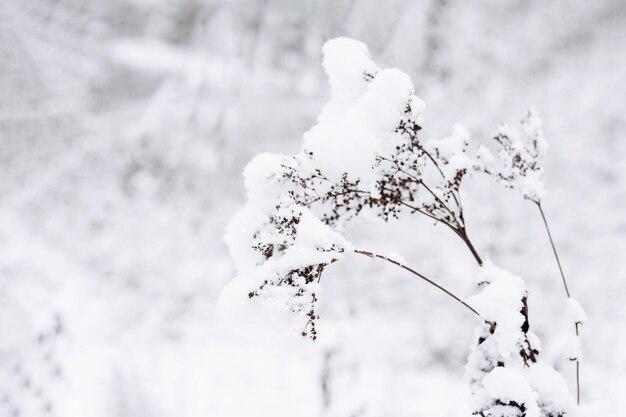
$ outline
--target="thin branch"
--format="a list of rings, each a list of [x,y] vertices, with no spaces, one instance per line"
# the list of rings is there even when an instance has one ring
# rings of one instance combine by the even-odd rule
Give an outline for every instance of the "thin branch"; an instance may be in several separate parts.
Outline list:
[[[359,194],[370,194],[370,192],[368,191],[356,190],[347,190],[347,191],[330,194],[325,195],[316,197],[309,201],[302,203],[308,206],[318,201],[326,201],[343,195],[352,194],[350,193]]]
[[[580,405],[580,361],[576,359],[576,371],[577,399],[577,405]],[[576,324],[577,333],[578,331],[578,325]]]
[[[477,251],[473,245],[467,234],[465,227],[461,227],[457,232],[457,235],[462,239],[467,246],[477,262],[479,266],[483,266],[483,262]]]
[[[455,213],[448,207],[440,197],[433,192],[431,188],[426,185],[423,181],[420,181],[420,183],[436,200],[440,204],[445,208],[452,217],[454,221],[459,227],[464,226],[464,224],[462,225],[458,220]]]
[[[418,150],[420,151],[429,158],[441,175],[445,180],[445,175],[439,165],[429,152],[422,146],[421,145],[417,145]]]
[[[457,224],[457,225],[461,225],[456,218],[455,214],[439,196],[435,193],[432,190],[423,180],[410,173],[402,168],[396,159],[391,160],[383,157],[381,157],[381,161],[382,160],[394,163],[398,172],[401,172],[413,179],[416,184],[424,187],[435,199],[439,204],[445,208],[452,217]]]
[[[417,212],[426,216],[430,218],[447,226],[457,233],[458,231],[456,228],[449,223],[423,210],[417,207],[411,205],[403,201],[400,201],[400,204],[405,206],[411,209],[415,212]]]
[[[546,231],[548,235],[549,239],[553,252],[555,258],[558,266],[562,281],[567,297],[570,298],[571,296],[563,270],[558,254],[556,247],[551,234],[545,214],[539,201],[535,201],[540,213],[544,223]],[[577,358],[576,363],[576,382],[577,400],[577,404],[580,405],[580,362]],[[575,323],[575,331],[577,338],[579,335],[579,323]]]
[[[549,228],[548,223],[540,202],[535,202],[538,207],[544,223],[554,255],[559,269],[565,291],[568,298],[570,297],[570,294],[566,280],[561,264],[554,242]]]
[[[403,264],[386,256],[363,250],[354,250],[355,253],[363,255],[373,259],[376,258],[389,262],[407,271],[425,281],[446,294],[464,306],[491,326],[495,325],[486,319],[475,309],[460,298],[448,290],[422,274]]]
[[[444,180],[446,180],[446,177],[443,171],[439,165],[433,157],[425,148],[425,147],[418,145],[418,150],[419,150],[425,154],[431,161],[435,166]],[[452,192],[452,196],[455,201],[455,202],[460,209],[460,204],[455,194],[453,193]]]
[[[456,235],[460,237],[467,246],[480,267],[483,265],[483,262],[477,251],[473,245],[467,234],[465,227],[461,228],[456,228],[451,224],[441,219],[434,216],[429,213],[407,203],[401,200],[401,204],[407,207],[436,221],[445,225],[451,229]]]

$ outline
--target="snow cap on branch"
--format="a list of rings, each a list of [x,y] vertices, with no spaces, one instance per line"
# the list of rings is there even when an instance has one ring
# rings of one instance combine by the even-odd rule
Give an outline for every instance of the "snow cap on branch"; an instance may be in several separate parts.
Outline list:
[[[276,178],[276,173],[280,172],[282,164],[287,157],[279,154],[263,153],[254,157],[246,166],[243,173],[247,199],[246,205],[232,217],[228,225],[224,239],[235,262],[236,269],[239,274],[249,272],[258,266],[264,259],[262,255],[252,247],[252,239],[266,223],[271,212],[275,209],[276,201],[284,191],[284,187]]]
[[[325,267],[340,258],[345,251],[352,251],[352,246],[343,237],[323,223],[307,208],[296,204],[289,196],[289,184],[285,183],[283,175],[292,157],[278,154],[262,153],[253,158],[244,170],[244,182],[248,199],[245,206],[233,217],[227,229],[225,240],[236,263],[237,277],[225,287],[220,298],[219,307],[221,313],[241,324],[245,322],[252,323],[261,328],[269,323],[278,328],[296,329],[307,336],[315,339],[315,305],[319,292],[319,280]]]
[[[467,154],[467,148],[470,138],[470,134],[464,126],[459,124],[455,124],[450,135],[440,139],[432,139],[427,143],[427,147],[436,157],[442,161],[442,169],[449,183],[454,183],[458,177],[464,175],[467,170],[472,167],[473,162]]]
[[[566,304],[566,315],[569,321],[575,324],[578,330],[578,325],[583,324],[588,320],[584,310],[577,300],[572,297],[568,297]],[[577,331],[576,334],[570,334],[565,341],[564,354],[565,358],[572,361],[581,360],[583,356],[581,341]]]
[[[526,317],[519,312],[524,308],[523,299],[527,296],[524,281],[520,278],[503,269],[497,267],[490,261],[486,261],[485,265],[481,268],[477,276],[478,283],[486,284],[478,294],[470,298],[468,302],[478,310],[486,320],[497,324],[495,330],[490,338],[494,344],[498,355],[507,361],[516,356],[524,339],[522,328]]]
[[[500,403],[495,403],[491,408],[488,416],[514,416],[518,414],[511,414],[511,407],[510,403],[514,403],[525,410],[524,417],[541,417],[540,410],[537,404],[537,393],[532,388],[521,371],[516,369],[501,367],[496,367],[483,378],[483,385],[486,392],[490,397],[499,400]]]
[[[349,38],[341,37],[327,41],[322,47],[323,57],[322,65],[328,78],[331,89],[331,96],[318,118],[318,122],[331,122],[341,116],[346,109],[354,103],[367,87],[369,80],[378,72],[379,68],[374,62],[367,47],[364,43]]]
[[[495,417],[524,416],[549,417],[562,417],[573,407],[573,400],[561,375],[549,366],[538,362],[539,339],[529,331],[528,312],[525,285],[522,279],[502,269],[496,267],[488,260],[477,275],[477,282],[483,287],[480,293],[468,300],[489,322],[478,328],[476,334],[477,345],[472,349],[465,369],[472,389],[474,414]]]
[[[340,259],[345,252],[354,250],[352,245],[341,236],[325,225],[306,208],[295,205],[287,207],[278,207],[272,217],[273,221],[272,226],[261,231],[252,238],[257,241],[253,248],[266,255],[266,259],[255,268],[240,274],[225,287],[220,298],[219,309],[223,315],[236,319],[241,318],[240,322],[253,320],[256,325],[267,326],[267,322],[286,330],[296,330],[304,336],[316,339],[315,321],[318,317],[315,308],[320,291],[319,282],[325,267]]]
[[[396,131],[413,96],[413,85],[408,76],[400,71],[393,69],[386,69],[380,71],[369,83],[363,92],[341,116],[334,117],[331,121],[322,120],[304,135],[303,152],[312,152],[316,165],[330,180],[338,183],[345,172],[350,178],[359,179],[365,190],[371,190],[381,175],[375,168],[377,155],[388,155],[392,153],[399,135]]]
[[[566,314],[569,319],[576,324],[582,324],[588,321],[587,316],[584,310],[578,301],[572,297],[569,297],[567,300]]]
[[[538,404],[542,412],[542,416],[564,416],[574,409],[575,405],[575,401],[568,388],[565,380],[562,375],[553,368],[545,363],[537,362],[525,370],[525,374],[538,398]]]

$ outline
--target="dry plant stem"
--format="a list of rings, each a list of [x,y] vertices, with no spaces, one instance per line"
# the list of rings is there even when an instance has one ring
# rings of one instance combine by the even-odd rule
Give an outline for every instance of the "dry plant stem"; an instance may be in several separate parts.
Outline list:
[[[428,185],[418,178],[405,170],[399,165],[397,161],[394,161],[383,158],[383,159],[394,163],[399,171],[404,173],[414,179],[432,195],[439,204],[449,213],[453,220],[452,224],[437,218],[424,211],[403,202],[402,204],[435,220],[444,223],[454,231],[465,243],[468,247],[480,267],[483,265],[483,262],[469,238],[465,226],[462,207],[460,201],[460,194],[458,199],[456,193],[451,193],[458,209],[459,217],[457,219],[455,212],[451,210],[448,206]],[[430,159],[444,180],[445,176],[437,161],[424,149],[420,148],[423,153]]]
[[[576,374],[577,394],[577,405],[580,405],[580,362],[578,359],[576,362]],[[578,324],[576,324],[576,330],[578,333]]]
[[[366,256],[370,258],[377,258],[386,261],[395,265],[407,271],[425,281],[431,285],[435,287],[449,296],[464,306],[487,323],[493,326],[493,323],[490,322],[483,317],[482,317],[480,313],[460,298],[448,290],[427,277],[423,275],[409,267],[401,263],[386,256],[374,253],[370,251],[360,250],[354,250],[355,253]]]
[[[455,231],[459,237],[463,240],[468,247],[477,262],[479,266],[483,266],[483,262],[472,243],[469,238],[466,231],[465,227],[463,227],[458,230],[455,230]]]
[[[570,297],[570,293],[564,273],[562,267],[548,224],[547,219],[543,210],[540,202],[535,202],[539,210],[545,226],[553,252],[555,258],[559,269],[565,291],[568,298]],[[577,399],[577,404],[580,405],[580,362],[577,358],[576,363],[576,377]],[[579,336],[579,328],[578,323],[575,323],[575,330],[576,336]]]
[[[451,229],[455,234],[461,238],[468,247],[477,262],[479,266],[483,266],[483,262],[479,255],[477,251],[470,240],[467,234],[466,228],[463,226],[456,227],[449,223],[434,216],[429,213],[414,206],[408,204],[402,201],[401,204],[409,208],[415,212],[422,214],[436,221],[445,225]]]
[[[566,280],[556,248],[549,228],[547,220],[541,205],[538,201],[536,203],[542,217],[549,239],[556,261],[559,269],[565,291],[568,298],[570,297],[570,292]]]

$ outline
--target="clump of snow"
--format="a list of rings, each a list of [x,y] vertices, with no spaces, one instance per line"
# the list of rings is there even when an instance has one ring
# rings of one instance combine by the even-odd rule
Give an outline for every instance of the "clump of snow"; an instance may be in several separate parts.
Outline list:
[[[559,416],[567,413],[574,408],[574,400],[568,389],[567,384],[562,375],[549,365],[542,363],[536,363],[525,370],[525,375],[536,393],[538,398],[538,403],[545,416]]]
[[[455,124],[450,135],[441,139],[432,139],[427,143],[427,147],[433,151],[444,163],[442,168],[448,180],[453,182],[458,172],[467,170],[473,165],[473,161],[468,156],[466,152],[470,137],[469,133],[463,125]]]
[[[496,367],[483,378],[483,385],[487,393],[493,398],[498,399],[505,404],[496,404],[495,409],[502,407],[503,411],[510,406],[503,405],[512,401],[519,405],[524,407],[526,412],[525,417],[540,417],[540,410],[537,404],[537,394],[532,388],[521,371],[515,369],[500,367]],[[504,412],[500,413],[494,413],[493,411],[488,415],[509,415]]]
[[[463,125],[457,124],[453,126],[451,135],[442,139],[434,139],[429,141],[428,146],[433,149],[434,149],[443,157],[448,160],[458,153],[463,153],[468,143],[470,137],[469,133]]]
[[[569,321],[576,326],[576,334],[571,334],[566,338],[563,349],[563,354],[566,359],[573,361],[578,361],[583,358],[583,354],[580,337],[578,334],[578,326],[584,323],[588,320],[585,311],[575,298],[569,297],[566,302],[566,315]]]
[[[583,359],[583,354],[580,337],[577,335],[572,333],[567,335],[566,337],[563,349],[563,356],[567,359],[573,361],[577,361]]]
[[[586,314],[584,310],[577,300],[571,297],[570,296],[567,300],[566,316],[573,322],[583,324],[588,320]]]
[[[284,174],[287,166],[292,163],[292,157],[278,154],[262,153],[253,158],[244,170],[244,182],[246,189],[247,201],[244,207],[234,215],[226,231],[225,240],[235,261],[237,276],[223,290],[219,303],[219,309],[223,316],[240,324],[247,323],[248,327],[298,330],[314,337],[314,321],[317,317],[314,308],[319,292],[319,277],[326,266],[340,258],[345,251],[352,250],[351,245],[340,235],[321,222],[309,209],[295,204],[289,196],[289,187],[284,180]]]
[[[483,145],[479,145],[476,151],[476,160],[475,158],[476,169],[480,171],[484,171],[489,169],[493,166],[495,159],[491,151],[487,147]]]
[[[478,282],[489,284],[484,286],[480,293],[470,298],[468,302],[477,309],[486,320],[498,324],[490,340],[494,343],[498,354],[505,360],[509,360],[517,353],[524,338],[521,328],[526,318],[520,313],[523,307],[523,299],[526,295],[525,285],[522,279],[501,268],[495,266],[488,260],[477,275]]]
[[[538,362],[540,344],[536,335],[529,331],[528,324],[525,284],[522,279],[494,265],[488,261],[477,274],[476,281],[482,288],[479,293],[467,301],[490,323],[483,323],[476,331],[477,344],[472,348],[466,367],[466,373],[472,389],[473,399],[473,407],[476,413],[492,416],[561,416],[571,408],[573,401],[564,380],[555,370],[544,364]]]
[[[234,259],[235,266],[237,273],[245,273],[255,268],[263,259],[262,255],[252,247],[252,240],[254,236],[267,220],[267,214],[252,205],[246,205],[233,216],[228,224],[224,238],[232,258]]]
[[[343,38],[327,41],[323,49],[324,64],[331,86],[331,96],[316,125],[304,134],[302,150],[289,163],[285,182],[290,182],[293,187],[291,196],[300,204],[307,206],[317,203],[326,207],[314,210],[328,224],[338,227],[362,211],[376,214],[386,220],[398,217],[401,211],[421,211],[458,229],[464,228],[460,204],[460,187],[462,179],[475,163],[466,154],[470,134],[461,125],[456,125],[448,137],[423,143],[418,135],[421,129],[424,102],[415,94],[414,87],[408,75],[396,69],[380,69],[373,63],[365,46],[359,42]]]
[[[331,97],[319,116],[317,121],[324,122],[331,122],[339,118],[349,106],[355,103],[359,96],[364,92],[367,87],[369,77],[375,75],[379,69],[372,59],[366,44],[349,38],[341,37],[327,41],[322,48],[323,56],[322,65],[328,77],[331,88]]]
[[[362,92],[344,111],[332,118],[320,118],[320,122],[304,134],[303,150],[312,152],[317,168],[337,183],[345,172],[352,178],[358,178],[366,189],[370,189],[380,176],[375,169],[377,155],[388,154],[392,151],[395,144],[393,139],[397,136],[396,129],[402,119],[407,106],[414,96],[414,89],[410,78],[399,70],[387,69],[378,72]]]
[[[262,256],[252,248],[252,241],[255,235],[265,224],[269,215],[273,210],[277,200],[283,191],[276,177],[286,159],[285,155],[266,153],[262,153],[253,158],[244,169],[244,182],[248,200],[245,206],[233,216],[226,230],[225,239],[238,273],[248,272],[256,267],[262,260]]]
[[[352,245],[341,236],[325,225],[306,208],[293,205],[288,208],[278,208],[278,216],[289,221],[289,225],[293,239],[281,255],[270,257],[257,267],[240,274],[225,287],[219,300],[219,310],[222,315],[243,323],[252,319],[255,325],[266,326],[268,322],[281,329],[297,330],[307,336],[315,337],[314,321],[317,317],[314,309],[320,289],[319,282],[323,269],[328,265],[340,259],[346,251],[353,251]],[[265,233],[265,241],[272,241],[271,233]]]
[[[342,235],[332,230],[324,224],[308,209],[296,206],[292,206],[290,209],[300,213],[300,220],[297,229],[295,244],[302,247],[315,248],[320,251],[327,253],[350,251],[354,249],[351,243],[346,240]]]
[[[255,205],[265,207],[273,205],[273,203],[280,195],[282,190],[276,178],[282,169],[282,165],[286,163],[287,155],[268,153],[262,153],[255,156],[245,167],[243,173],[247,199],[254,202]]]

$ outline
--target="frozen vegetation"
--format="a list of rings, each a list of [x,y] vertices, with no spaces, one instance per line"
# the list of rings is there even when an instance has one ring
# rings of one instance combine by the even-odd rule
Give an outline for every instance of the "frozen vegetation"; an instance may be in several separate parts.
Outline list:
[[[626,8],[621,1],[576,2],[350,1],[283,1],[7,0],[0,9],[0,416],[291,417],[468,416],[477,411],[489,416],[582,416],[621,417],[626,387],[626,282],[622,254],[626,251],[625,78]],[[580,381],[580,402],[577,406],[577,368]]]
[[[409,76],[396,69],[380,69],[372,61],[365,45],[352,39],[337,38],[324,43],[323,65],[332,88],[329,103],[325,105],[317,124],[304,135],[302,150],[297,155],[260,154],[246,167],[244,176],[248,197],[246,204],[232,219],[227,234],[227,241],[237,265],[238,275],[225,289],[219,302],[225,317],[239,316],[232,326],[251,328],[262,334],[281,327],[284,332],[294,328],[302,335],[316,341],[317,308],[323,271],[350,252],[386,261],[411,272],[459,302],[482,320],[466,368],[471,388],[473,414],[496,417],[518,416],[555,417],[570,414],[573,409],[573,400],[561,375],[551,367],[539,361],[539,339],[530,330],[527,292],[524,281],[489,262],[485,265],[468,237],[461,200],[462,179],[472,171],[484,172],[537,204],[545,193],[541,180],[541,159],[547,146],[541,131],[541,119],[531,110],[518,127],[502,126],[493,137],[499,149],[497,159],[481,144],[476,158],[469,155],[469,134],[463,126],[455,125],[450,136],[423,142],[419,136],[423,123],[424,102],[417,96]],[[339,234],[347,221],[365,212],[386,221],[401,220],[406,213],[422,215],[447,226],[466,243],[480,268],[477,284],[485,288],[467,303],[408,267],[383,255],[357,249]],[[576,334],[585,314],[578,302],[568,297],[568,315],[576,327]],[[579,355],[569,355],[564,359],[577,360]],[[238,312],[251,309],[255,312],[242,315]]]

